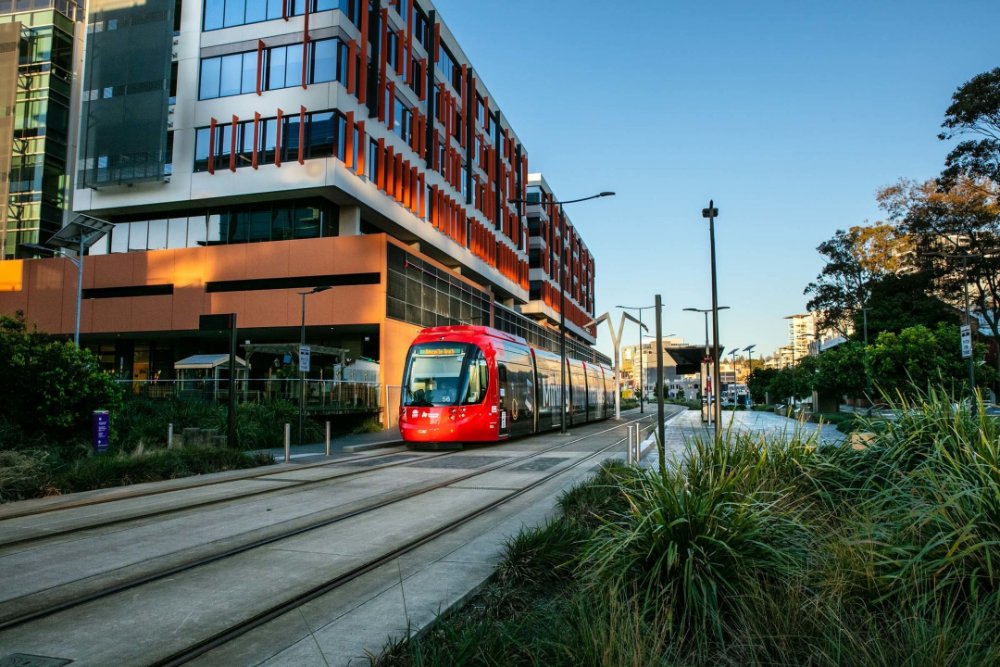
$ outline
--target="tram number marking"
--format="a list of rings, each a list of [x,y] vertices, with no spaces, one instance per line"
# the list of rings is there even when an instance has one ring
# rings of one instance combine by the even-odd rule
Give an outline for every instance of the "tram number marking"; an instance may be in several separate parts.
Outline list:
[[[500,414],[500,428],[504,430],[507,426],[506,411],[501,411]]]

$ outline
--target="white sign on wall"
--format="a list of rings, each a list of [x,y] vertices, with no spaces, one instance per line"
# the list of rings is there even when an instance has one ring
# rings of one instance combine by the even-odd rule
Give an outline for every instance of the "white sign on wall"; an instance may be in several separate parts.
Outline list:
[[[311,360],[311,348],[308,346],[299,346],[299,371],[306,373],[310,372]]]

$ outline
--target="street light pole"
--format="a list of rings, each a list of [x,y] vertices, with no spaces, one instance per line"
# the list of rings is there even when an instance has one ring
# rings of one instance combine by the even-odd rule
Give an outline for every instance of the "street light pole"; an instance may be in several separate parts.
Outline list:
[[[748,396],[747,407],[749,408],[752,403],[752,394],[750,390],[749,383],[753,371],[752,366],[752,352],[756,344],[752,344],[743,349],[747,352],[748,358],[748,364],[747,387]]]
[[[563,435],[567,434],[566,420],[567,416],[567,403],[566,398],[567,376],[566,334],[565,317],[565,301],[566,227],[563,206],[567,204],[575,203],[603,197],[614,196],[615,192],[603,191],[594,195],[570,200],[551,202],[552,205],[558,205],[561,242],[559,287],[560,285],[560,316],[559,325],[561,373],[560,392],[560,399],[562,406],[562,416],[560,422],[560,433]],[[515,205],[533,203],[526,200],[518,199],[509,199],[508,202]]]
[[[715,370],[715,383],[718,388],[720,381],[720,370],[718,362],[719,352],[719,336],[716,255],[715,245],[714,220],[720,213],[714,205],[714,200],[710,200],[708,207],[702,210],[703,218],[709,218],[711,269],[713,324],[713,357],[716,361]],[[716,431],[716,437],[721,435],[720,427],[721,421],[721,405],[717,399],[715,403]]]
[[[715,383],[715,374],[713,368],[718,365],[718,359],[714,358],[709,347],[708,318],[708,314],[713,312],[713,309],[703,309],[688,307],[683,309],[684,311],[702,313],[705,319],[705,357],[706,363],[709,367],[706,370],[706,375],[712,374],[709,384]],[[705,421],[712,423],[713,419],[712,398],[716,396],[719,388],[715,385],[709,392],[705,393],[705,384],[703,383],[703,393],[706,399],[706,404],[708,408],[705,417]],[[715,312],[728,309],[728,306],[716,306]]]
[[[298,292],[301,298],[300,354],[299,352],[300,369],[300,390],[299,413],[298,436],[298,444],[301,448],[304,438],[304,420],[306,391],[305,372],[302,368],[301,357],[301,351],[305,347],[306,339],[305,333],[306,311],[306,296],[331,289],[330,286],[320,286],[308,291]]]

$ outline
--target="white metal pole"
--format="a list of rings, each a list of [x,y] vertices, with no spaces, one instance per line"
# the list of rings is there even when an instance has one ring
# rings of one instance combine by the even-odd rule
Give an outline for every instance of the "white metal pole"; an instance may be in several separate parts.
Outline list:
[[[291,431],[291,427],[290,423],[285,423],[284,430],[284,462],[289,464],[290,460],[290,451]]]

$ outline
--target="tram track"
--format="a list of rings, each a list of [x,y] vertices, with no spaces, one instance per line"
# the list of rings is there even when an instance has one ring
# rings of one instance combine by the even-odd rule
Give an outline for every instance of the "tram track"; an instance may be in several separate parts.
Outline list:
[[[212,635],[168,656],[150,663],[154,667],[173,667],[185,664],[250,632],[322,596],[326,595],[376,569],[383,566],[480,517],[531,491],[621,445],[626,439],[621,438],[579,459],[485,505],[472,510],[430,531],[416,537],[335,577],[258,612],[249,618]],[[571,443],[564,443],[523,458],[529,458],[563,447]],[[648,420],[644,417],[627,423]]]
[[[62,600],[53,590],[42,591],[43,595],[31,594],[6,601],[0,607],[0,631],[11,629],[78,606],[177,575],[322,528],[398,503],[505,468],[522,464],[531,459],[615,430],[638,421],[648,421],[649,417],[643,416],[515,458],[508,457],[465,474],[447,478],[431,484],[415,483],[413,488],[403,488],[379,498],[376,502],[359,501],[358,506],[347,509],[338,508],[305,516],[230,539],[221,544],[204,545],[200,548],[190,548],[150,560],[157,561],[168,556],[173,562],[165,567],[154,561],[145,567],[126,566],[81,583],[73,582],[56,587],[67,592]],[[378,469],[408,465],[433,458],[456,455],[460,452],[448,452],[444,454],[393,463]],[[343,480],[345,476],[335,476],[321,481],[327,483]],[[542,480],[546,480],[570,468],[561,468]],[[603,449],[620,445],[621,439]],[[368,468],[358,474],[378,471]],[[41,602],[54,598],[56,603]],[[102,578],[112,580],[110,584],[103,582]]]

